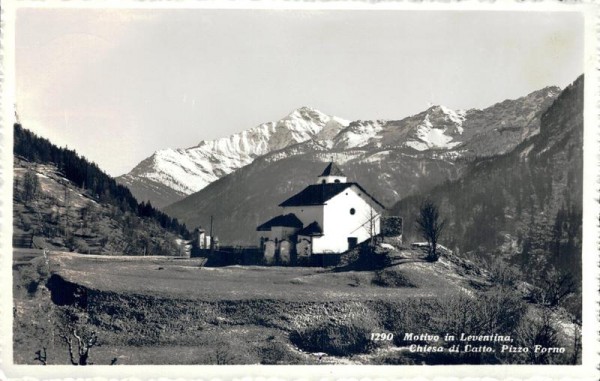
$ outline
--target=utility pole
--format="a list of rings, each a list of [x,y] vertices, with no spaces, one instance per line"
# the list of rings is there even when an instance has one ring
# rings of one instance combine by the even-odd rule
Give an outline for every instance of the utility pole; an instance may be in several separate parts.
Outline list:
[[[210,252],[211,256],[213,254],[214,246],[213,226],[213,217],[211,214],[210,221]]]

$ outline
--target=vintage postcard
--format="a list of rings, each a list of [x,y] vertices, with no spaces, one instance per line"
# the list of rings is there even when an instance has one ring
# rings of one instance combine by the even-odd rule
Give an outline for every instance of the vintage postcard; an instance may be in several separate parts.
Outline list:
[[[598,379],[598,274],[598,7],[591,2],[250,2],[68,2],[6,1],[2,8],[2,142],[0,379],[128,378],[207,379],[274,377],[281,379],[393,378]]]

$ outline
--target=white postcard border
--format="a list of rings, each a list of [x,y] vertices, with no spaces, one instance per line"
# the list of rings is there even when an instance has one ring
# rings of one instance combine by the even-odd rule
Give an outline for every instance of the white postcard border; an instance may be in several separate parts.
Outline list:
[[[0,188],[0,339],[0,380],[9,379],[146,379],[162,380],[255,379],[299,380],[304,379],[370,379],[482,379],[598,379],[600,362],[598,341],[599,323],[599,232],[598,227],[600,212],[598,200],[599,177],[598,166],[599,139],[598,52],[598,16],[600,8],[595,2],[522,1],[465,1],[461,2],[427,1],[303,1],[120,1],[116,0],[98,1],[23,1],[9,0],[3,2],[1,12],[2,46],[0,156],[1,183]],[[259,9],[281,8],[290,9],[312,9],[403,10],[455,10],[581,12],[585,17],[585,79],[583,231],[583,345],[582,366],[532,365],[386,366],[366,365],[285,366],[211,365],[185,366],[166,365],[160,366],[107,366],[95,365],[91,367],[16,365],[12,364],[12,239],[12,125],[14,121],[15,78],[14,56],[15,10],[25,8],[137,8],[160,9],[180,8]]]

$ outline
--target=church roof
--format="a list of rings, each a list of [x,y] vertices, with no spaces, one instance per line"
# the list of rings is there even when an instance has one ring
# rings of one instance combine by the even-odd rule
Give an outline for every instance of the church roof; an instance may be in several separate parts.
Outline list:
[[[376,204],[385,209],[385,207],[366,191],[358,183],[328,183],[326,184],[318,184],[310,185],[300,192],[284,201],[279,206],[283,207],[298,206],[323,205],[327,201],[351,186],[356,186],[367,196],[373,200]]]
[[[319,177],[328,176],[345,176],[343,172],[341,170],[335,163],[331,162],[330,162],[323,172]]]
[[[307,236],[318,236],[323,235],[323,231],[321,227],[318,222],[315,221],[305,227],[297,233],[298,235]]]
[[[262,224],[257,227],[256,231],[268,231],[272,229],[270,228],[276,226],[285,227],[289,227],[302,228],[303,224],[294,213],[289,213],[289,214],[277,216]]]

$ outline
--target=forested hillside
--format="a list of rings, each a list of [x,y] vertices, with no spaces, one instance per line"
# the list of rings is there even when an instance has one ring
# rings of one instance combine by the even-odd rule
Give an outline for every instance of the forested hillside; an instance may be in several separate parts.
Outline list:
[[[118,184],[95,164],[78,155],[75,151],[55,146],[50,142],[15,124],[14,129],[14,225],[16,234],[31,234],[37,238],[36,242],[49,247],[91,253],[107,253],[141,255],[146,254],[173,255],[178,253],[176,239],[190,237],[185,225],[157,210],[149,203],[138,203],[127,188]]]
[[[534,283],[543,285],[549,277],[557,277],[570,284],[581,284],[582,198],[583,168],[583,98],[584,80],[582,76],[562,92],[552,105],[542,116],[540,132],[522,143],[513,151],[502,156],[478,160],[473,163],[465,176],[456,181],[445,183],[422,195],[405,198],[392,208],[392,213],[405,217],[405,237],[409,240],[420,240],[413,223],[423,199],[428,198],[439,205],[441,215],[447,220],[447,227],[440,242],[458,252],[478,258],[489,260],[502,257],[520,269],[524,278]]]

